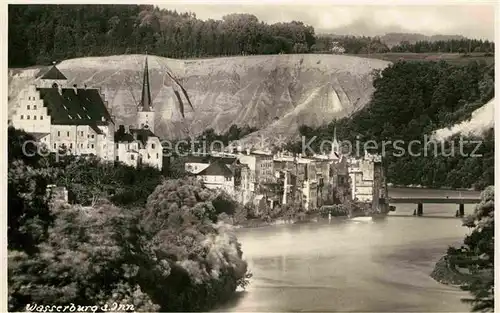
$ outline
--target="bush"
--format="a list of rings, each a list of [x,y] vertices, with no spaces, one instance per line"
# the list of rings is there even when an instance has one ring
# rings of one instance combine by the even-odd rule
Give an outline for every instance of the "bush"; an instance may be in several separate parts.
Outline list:
[[[470,292],[473,298],[462,300],[471,304],[473,311],[494,311],[494,186],[489,186],[482,192],[480,205],[478,204],[473,214],[464,219],[464,226],[468,227],[473,229],[471,233],[465,237],[463,245],[459,249],[450,247],[448,251],[447,256],[454,267],[465,269],[470,273],[469,280],[463,283],[462,289]]]

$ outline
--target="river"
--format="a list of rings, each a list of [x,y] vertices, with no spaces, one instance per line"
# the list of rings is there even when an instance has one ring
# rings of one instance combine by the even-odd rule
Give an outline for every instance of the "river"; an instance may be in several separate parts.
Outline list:
[[[247,290],[239,293],[237,299],[217,311],[252,312],[291,311],[418,312],[470,312],[468,305],[462,303],[460,299],[469,295],[457,288],[440,284],[429,277],[435,263],[445,252],[449,245],[459,245],[469,230],[461,225],[460,219],[452,218],[456,209],[454,204],[424,205],[424,217],[411,216],[416,205],[398,204],[395,214],[382,221],[348,220],[322,221],[318,223],[287,225],[238,230],[238,237],[253,276]],[[395,188],[390,190],[390,196],[416,196],[421,193],[448,196],[457,195],[451,191],[430,191]],[[474,205],[466,205],[466,213],[472,212]],[[478,197],[478,193],[466,192],[467,196]]]

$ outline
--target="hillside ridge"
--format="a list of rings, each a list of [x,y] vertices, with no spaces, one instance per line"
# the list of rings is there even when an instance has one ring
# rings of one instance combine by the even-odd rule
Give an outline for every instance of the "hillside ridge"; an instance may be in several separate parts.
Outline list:
[[[240,126],[246,125],[259,128],[261,133],[290,137],[296,135],[301,124],[316,127],[329,122],[335,118],[347,116],[369,102],[373,90],[372,81],[372,70],[385,68],[390,62],[351,56],[308,54],[289,55],[245,56],[191,60],[180,60],[148,55],[151,89],[156,117],[156,133],[163,138],[176,139],[199,134],[207,128],[212,128],[217,132],[223,132],[233,124]],[[68,78],[68,85],[86,85],[90,88],[100,88],[118,124],[131,125],[135,120],[135,107],[140,97],[142,71],[146,55],[115,55],[104,57],[94,57],[70,59],[60,62],[57,66]],[[15,111],[20,92],[30,84],[37,84],[39,77],[48,67],[9,70],[9,116]],[[184,87],[193,107],[189,107],[186,96],[180,91],[180,86]],[[177,90],[181,100],[175,94]]]

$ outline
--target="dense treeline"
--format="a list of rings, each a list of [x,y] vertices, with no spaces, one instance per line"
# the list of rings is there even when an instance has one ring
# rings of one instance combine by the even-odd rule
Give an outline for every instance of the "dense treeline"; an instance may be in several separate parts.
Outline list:
[[[187,58],[258,54],[301,53],[331,53],[334,46],[342,47],[344,53],[355,54],[364,54],[394,52],[468,52],[494,52],[494,45],[488,41],[460,39],[445,41],[421,41],[411,44],[406,40],[390,49],[380,37],[321,35],[315,36],[314,28],[297,21],[283,23],[267,24],[250,14],[232,14],[224,16],[221,20],[199,20],[194,13],[179,13],[148,5],[8,5],[9,18],[8,41],[9,48],[8,63],[10,67],[21,67],[33,65],[47,65],[53,61],[79,57],[142,53],[146,51],[159,56],[178,58]]]
[[[427,41],[418,41],[413,44],[407,41],[404,41],[394,46],[389,50],[392,52],[401,52],[424,53],[431,52],[454,53],[470,53],[475,52],[494,53],[494,43],[487,40],[463,39],[458,40],[451,40]]]
[[[472,187],[481,188],[494,183],[494,133],[492,128],[486,133],[478,150],[475,143],[462,143],[464,153],[460,153],[460,138],[456,136],[446,141],[446,145],[424,144],[424,135],[429,136],[435,130],[453,125],[469,118],[472,112],[493,98],[494,94],[494,65],[487,65],[481,62],[472,62],[466,66],[456,66],[443,62],[398,62],[375,74],[374,85],[375,91],[369,105],[351,117],[335,121],[326,126],[315,129],[306,126],[300,127],[301,134],[307,138],[305,143],[315,136],[318,136],[311,146],[317,151],[322,140],[332,140],[335,128],[339,140],[347,140],[354,145],[358,140],[362,148],[365,141],[374,140],[377,144],[377,151],[382,153],[382,141],[404,141],[405,154],[401,156],[399,150],[393,144],[386,146],[384,155],[387,167],[389,182],[399,185],[422,185],[432,187]],[[298,152],[302,150],[302,143],[289,144],[290,149]],[[409,155],[409,143],[414,140],[422,142],[412,146],[412,154],[421,156]],[[479,138],[467,137],[464,141],[476,140]],[[482,157],[469,157],[474,152]],[[355,151],[361,155],[365,151]]]
[[[340,46],[345,49],[344,53],[353,54],[367,54],[392,52],[403,53],[429,53],[433,52],[438,53],[479,53],[494,53],[494,43],[487,40],[465,39],[458,39],[427,41],[418,41],[414,43],[407,41],[402,41],[398,44],[389,47],[380,37],[352,36],[318,35],[316,38],[316,42],[311,49],[315,52],[326,52],[330,53],[335,46]]]
[[[300,22],[278,23],[270,25],[259,21],[255,16],[247,14],[232,14],[224,16],[222,20],[201,20],[191,13],[178,13],[174,11],[162,10],[150,5],[9,5],[9,67],[48,64],[54,60],[61,60],[75,57],[138,53],[148,52],[160,56],[178,58],[251,54],[306,53],[315,42],[314,29]]]
[[[351,54],[360,54],[381,53],[385,53],[390,51],[387,45],[381,41],[380,37],[352,36],[342,36],[322,35],[318,35],[316,39],[316,44],[311,48],[316,52],[320,52],[331,53],[333,48],[336,46],[339,46],[345,49],[344,53]]]
[[[80,311],[105,311],[104,304],[122,303],[128,306],[106,310],[129,311],[204,311],[231,297],[238,285],[243,287],[248,283],[247,264],[242,259],[241,247],[232,231],[219,222],[221,215],[237,215],[234,201],[208,190],[198,181],[188,178],[179,180],[165,179],[154,169],[140,168],[136,170],[119,164],[114,165],[115,175],[109,169],[111,164],[93,159],[64,156],[59,160],[37,154],[35,145],[28,144],[23,153],[23,143],[34,138],[22,131],[8,128],[8,261],[9,311],[24,311],[30,304],[30,310],[37,311],[44,309],[33,304],[70,306],[67,310]],[[51,198],[46,186],[55,182],[61,183],[74,193],[75,199],[91,206],[70,205]],[[144,193],[138,193],[139,200],[115,196],[131,191],[131,185],[151,191],[144,199]],[[126,208],[115,205],[111,201],[130,204]],[[97,307],[84,309],[81,305],[92,305]]]

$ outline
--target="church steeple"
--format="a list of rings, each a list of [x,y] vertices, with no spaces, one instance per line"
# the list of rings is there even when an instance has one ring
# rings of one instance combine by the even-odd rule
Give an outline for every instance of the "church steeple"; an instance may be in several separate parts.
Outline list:
[[[143,78],[142,93],[140,107],[140,111],[146,112],[150,112],[153,110],[152,109],[150,86],[148,68],[147,55],[147,51],[146,53],[145,65],[144,69]]]
[[[155,116],[154,111],[152,107],[152,101],[150,89],[150,83],[149,78],[147,56],[147,51],[146,56],[143,78],[141,102],[139,103],[137,117],[137,127],[140,129],[147,129],[154,132],[154,124]]]

